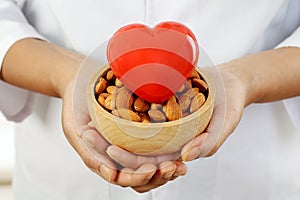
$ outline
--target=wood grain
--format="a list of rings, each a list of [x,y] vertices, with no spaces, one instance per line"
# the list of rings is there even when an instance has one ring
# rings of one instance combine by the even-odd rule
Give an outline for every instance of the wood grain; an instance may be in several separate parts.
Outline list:
[[[212,115],[215,95],[215,90],[213,84],[203,72],[199,72],[208,85],[208,95],[207,99],[201,108],[195,112],[178,120],[168,122],[156,123],[148,123],[134,122],[122,119],[108,112],[102,107],[100,106],[95,97],[94,88],[101,75],[106,69],[99,70],[90,81],[88,85],[87,91],[88,109],[92,120],[96,128],[107,141],[135,154],[151,156],[172,153],[180,150],[182,146],[196,136],[204,131],[208,124]]]

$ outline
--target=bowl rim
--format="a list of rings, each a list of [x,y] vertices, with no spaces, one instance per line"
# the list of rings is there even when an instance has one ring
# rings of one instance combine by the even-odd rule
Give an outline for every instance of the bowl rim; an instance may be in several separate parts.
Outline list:
[[[94,89],[97,82],[103,73],[110,68],[109,65],[105,65],[105,66],[98,70],[97,71],[90,80],[88,86],[87,91],[87,95],[90,100],[91,97],[92,101],[92,105],[95,106],[96,104],[98,110],[100,109],[107,119],[108,118],[109,120],[113,120],[117,117],[118,123],[126,124],[128,126],[130,123],[132,126],[141,127],[147,127],[151,126],[151,128],[172,127],[172,126],[185,123],[198,117],[212,106],[214,105],[215,88],[213,83],[207,76],[203,71],[199,70],[199,68],[195,67],[195,70],[197,70],[208,85],[208,95],[206,100],[204,104],[196,111],[195,112],[188,115],[177,120],[164,122],[146,123],[140,122],[136,122],[124,119],[114,115],[109,112],[101,106],[98,102],[95,97],[95,93]]]

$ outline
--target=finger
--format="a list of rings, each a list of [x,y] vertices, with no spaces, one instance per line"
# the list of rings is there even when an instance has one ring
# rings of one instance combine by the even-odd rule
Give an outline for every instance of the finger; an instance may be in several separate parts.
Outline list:
[[[91,121],[88,112],[86,102],[80,94],[84,91],[86,87],[82,87],[82,83],[85,83],[85,81],[78,81],[77,79],[76,83],[72,82],[69,84],[64,95],[63,100],[63,106],[62,117],[63,129],[66,137],[69,142],[77,152],[87,166],[94,172],[105,179],[110,182],[115,179],[117,175],[117,171],[114,162],[110,160],[108,156],[101,155],[100,147],[96,145],[100,138],[96,139],[96,133],[88,130],[95,129],[87,123]],[[85,138],[85,143],[82,138],[83,133],[87,133],[83,138]],[[89,145],[86,141],[89,141]],[[91,147],[97,147],[94,149]]]
[[[95,159],[100,163],[96,169],[97,170],[92,170],[96,173],[102,177],[107,181],[109,182],[113,182],[116,179],[118,172],[117,168],[114,162],[107,158],[107,156],[100,154],[93,154],[93,158]],[[93,162],[95,162],[94,160]]]
[[[106,155],[106,149],[107,149],[109,145],[107,141],[99,134],[99,132],[93,129],[89,129],[89,130],[84,131],[81,136],[82,139],[85,145],[89,148],[94,150],[100,154]]]
[[[182,158],[185,161],[190,161],[195,159],[201,156],[203,157],[207,155],[214,149],[219,145],[220,137],[224,136],[223,129],[225,123],[226,109],[227,105],[226,96],[226,92],[224,86],[223,80],[220,75],[218,70],[214,69],[206,68],[203,69],[213,78],[216,91],[216,95],[219,98],[215,98],[215,101],[213,113],[211,120],[206,130],[206,133],[203,133],[195,138],[184,146],[181,152]]]
[[[187,171],[187,166],[181,161],[177,160],[173,162],[176,164],[176,170],[173,175],[171,179],[172,180],[180,176],[182,176],[186,175]]]
[[[221,146],[220,141],[223,140],[225,141],[226,138],[224,134],[225,114],[225,108],[220,108],[217,104],[214,109],[213,115],[209,125],[208,126],[205,133],[203,133],[196,137],[192,140],[183,146],[181,154],[182,154],[182,160],[185,161],[190,161],[200,157],[204,157],[214,150],[216,150]]]
[[[156,156],[142,156],[133,154],[119,147],[112,145],[107,148],[107,154],[114,160],[122,165],[122,166],[133,169],[137,169],[139,167],[143,164],[148,163],[150,163],[154,165],[157,165],[162,162],[166,161],[170,161],[177,160],[180,156],[180,152],[176,152],[171,154]]]
[[[101,164],[97,166],[93,167],[93,171],[102,177],[106,180],[110,182],[114,180],[116,178],[117,174],[117,170],[115,164],[112,160],[108,159],[108,155],[106,154],[106,150],[109,145],[103,137],[101,137],[99,133],[93,129],[91,130],[87,130],[82,133],[82,140],[84,143],[91,157],[95,158]],[[84,158],[85,163],[89,166],[93,165],[94,161],[92,160],[87,160],[87,158]]]
[[[128,168],[123,168],[119,173],[117,178],[116,179],[116,184],[126,187],[128,186],[133,187],[141,186],[146,184],[149,182],[156,172],[157,169],[155,165],[149,164],[145,164],[141,166],[141,167],[136,170],[135,170]]]
[[[84,133],[90,134],[94,134],[94,132],[90,132],[86,126],[78,127],[74,120],[74,116],[72,110],[71,103],[65,102],[64,101],[62,121],[63,119],[63,127],[65,135],[69,142],[78,153],[87,167],[89,167],[91,170],[107,180],[107,181],[111,181],[115,179],[117,175],[115,164],[105,156],[100,154],[88,145],[86,145],[80,136]],[[79,133],[78,130],[84,130],[84,132]]]
[[[83,161],[86,165],[88,167],[94,172],[101,176],[102,177],[106,180],[110,182],[116,178],[117,174],[116,166],[115,166],[114,162],[110,160],[107,156],[100,154],[93,149],[85,145],[80,137],[76,135],[73,135],[73,136],[69,138],[69,140],[71,144],[76,150]]]
[[[222,145],[234,130],[238,124],[241,117],[242,111],[241,113],[242,107],[237,105],[238,103],[231,102],[224,106],[216,105],[214,109],[214,113],[213,114],[212,119],[205,133],[203,133],[190,142],[185,145],[182,152],[182,156],[184,161],[190,161],[195,159],[199,157],[206,157],[215,154]]]
[[[165,161],[159,165],[159,168],[156,173],[151,180],[146,184],[142,186],[133,187],[134,190],[141,193],[144,192],[150,191],[152,189],[156,188],[165,184],[172,178],[174,173],[175,173],[177,166],[174,162],[169,161]]]
[[[226,104],[223,108],[220,105],[217,109],[217,113],[213,117],[213,119],[207,130],[208,136],[204,143],[202,145],[200,149],[201,150],[200,157],[205,157],[210,156],[216,153],[226,140],[236,128],[241,118],[243,109],[243,105],[239,102],[233,101],[235,100],[230,101],[228,100]]]
[[[111,182],[116,178],[117,174],[117,170],[114,162],[108,158],[108,156],[100,153],[90,146],[85,144],[82,140],[82,139],[78,137],[78,144],[76,148],[78,149],[78,153],[87,167],[88,167],[94,172],[102,177],[106,180],[110,182]]]
[[[202,133],[186,144],[184,146],[181,151],[181,157],[183,161],[189,161],[193,160],[198,157],[200,156],[200,149],[202,144],[203,144],[207,137],[208,133]]]

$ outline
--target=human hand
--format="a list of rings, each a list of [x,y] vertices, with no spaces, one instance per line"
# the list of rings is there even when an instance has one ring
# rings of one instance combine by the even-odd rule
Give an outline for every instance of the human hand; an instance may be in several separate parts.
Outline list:
[[[189,161],[199,157],[211,156],[217,151],[237,126],[241,118],[244,107],[252,103],[262,103],[276,101],[300,95],[300,88],[298,75],[300,68],[298,67],[299,59],[299,48],[291,47],[285,47],[261,52],[236,59],[218,66],[205,69],[208,74],[214,81],[216,89],[216,95],[214,111],[211,121],[205,132],[186,144],[182,150],[182,157],[184,161]]]
[[[176,152],[171,154],[166,155],[154,156],[142,156],[133,154],[120,148],[113,145],[107,148],[107,152],[109,156],[124,167],[121,171],[119,177],[117,177],[118,184],[122,186],[128,186],[132,187],[135,191],[140,192],[146,192],[152,189],[156,188],[165,184],[169,181],[176,179],[177,177],[185,175],[187,172],[187,167],[183,162],[178,159],[180,156],[180,152]],[[138,180],[139,176],[151,169],[150,166],[152,167],[153,176],[148,176],[147,180]]]
[[[213,67],[203,68],[203,71],[211,78],[214,83],[216,94],[215,103],[212,117],[210,123],[207,128],[205,132],[196,137],[186,144],[182,149],[181,153],[183,161],[190,161],[195,159],[199,157],[205,157],[210,156],[216,153],[217,151],[238,125],[242,115],[246,100],[246,88],[245,84],[241,81],[239,77],[235,76],[226,66],[219,66]]]
[[[130,187],[139,192],[145,192],[162,185],[166,183],[170,180],[173,180],[179,176],[185,174],[187,169],[183,162],[176,160],[180,155],[179,152],[169,155],[154,157],[147,157],[137,156],[115,146],[110,145],[98,132],[91,123],[85,99],[81,97],[77,94],[85,94],[85,87],[84,82],[86,81],[77,80],[75,85],[76,89],[73,88],[75,83],[71,82],[62,98],[63,100],[63,126],[65,135],[70,143],[78,153],[86,165],[94,172],[111,183],[125,187]],[[116,160],[119,164],[115,164]]]

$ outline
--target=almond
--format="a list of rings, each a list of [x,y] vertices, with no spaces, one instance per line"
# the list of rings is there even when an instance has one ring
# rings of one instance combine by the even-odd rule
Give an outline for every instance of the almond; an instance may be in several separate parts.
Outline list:
[[[191,113],[187,112],[184,112],[182,115],[182,117],[185,117],[189,115]]]
[[[98,96],[101,96],[105,99],[111,94],[107,93],[102,93]]]
[[[106,89],[106,91],[110,94],[116,94],[118,90],[119,89],[115,86],[108,86]]]
[[[199,89],[201,92],[205,92],[208,88],[208,86],[206,82],[200,79],[192,79],[192,82],[193,86],[199,88]]]
[[[104,78],[100,77],[99,81],[96,85],[95,87],[95,91],[96,95],[98,95],[104,91],[108,84],[106,80]]]
[[[146,112],[149,108],[150,107],[149,103],[142,99],[143,98],[138,97],[134,102],[134,109],[139,112]]]
[[[148,114],[152,121],[153,120],[155,122],[164,122],[166,121],[166,117],[164,113],[162,111],[154,109],[151,110],[150,111],[149,109]]]
[[[162,105],[160,104],[155,103],[151,103],[150,109],[153,110],[161,110],[162,109]]]
[[[134,99],[132,95],[132,92],[125,87],[121,87],[118,91],[118,93],[116,97],[116,108],[118,109],[122,108],[126,108],[128,109],[132,106]]]
[[[117,77],[115,81],[115,86],[120,88],[121,86],[122,88],[123,84]]]
[[[190,112],[192,113],[199,109],[204,103],[206,99],[205,98],[204,94],[200,93],[198,93],[198,95],[197,93],[193,99],[192,99],[190,107]]]
[[[98,103],[103,107],[105,107],[105,98],[103,96],[99,95],[98,98]]]
[[[142,121],[141,120],[140,116],[138,114],[131,110],[123,108],[119,109],[118,108],[118,113],[120,117],[124,119],[133,121],[138,122]]]
[[[191,102],[191,98],[188,96],[190,95],[184,94],[180,96],[179,100],[179,104],[181,108],[181,111],[184,112],[189,108]]]
[[[167,106],[165,106],[169,103],[168,102],[176,103],[176,98],[174,95],[170,97],[166,103],[162,108],[162,109],[165,114],[167,111]]]
[[[110,69],[100,77],[98,82],[95,86],[95,95],[99,104],[107,110],[111,112],[111,114],[127,120],[146,123],[157,122],[164,122],[177,120],[188,115],[197,110],[204,104],[206,100],[205,93],[208,89],[208,85],[197,71],[194,70],[184,84],[180,87],[176,93],[177,96],[174,95],[165,102],[160,104],[150,103],[135,95],[116,77],[111,69]]]
[[[185,94],[191,99],[198,93],[199,93],[199,88],[191,88],[184,93]]]
[[[176,101],[176,100],[175,96],[172,96],[167,102],[165,106],[164,105],[165,109],[164,108],[166,116],[169,121],[173,121],[181,118],[182,114],[180,106]]]
[[[137,114],[140,116],[141,120],[141,122],[146,123],[150,123],[151,121],[150,117],[145,113],[142,112],[142,113]]]
[[[111,70],[107,72],[106,77],[107,82],[108,81],[112,81],[114,78],[115,77],[113,71],[112,72]]]
[[[177,93],[180,93],[184,91],[185,89],[185,84],[184,84],[178,89]]]
[[[190,76],[191,79],[197,78],[195,79],[200,79],[200,75],[199,74],[195,69]]]
[[[109,95],[105,100],[105,108],[109,110],[114,110],[116,106],[116,100],[114,96],[115,95]]]
[[[185,82],[184,86],[185,84],[185,90],[190,90],[188,89],[192,88],[192,83],[190,79],[189,79]]]

